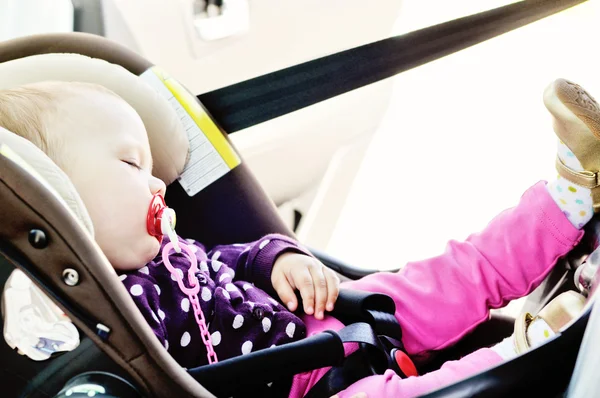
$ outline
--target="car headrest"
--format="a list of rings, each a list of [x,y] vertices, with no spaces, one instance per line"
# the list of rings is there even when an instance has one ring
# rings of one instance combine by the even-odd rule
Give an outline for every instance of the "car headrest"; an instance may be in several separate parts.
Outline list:
[[[14,161],[19,163],[21,167],[27,168],[33,177],[35,177],[52,193],[72,212],[74,216],[90,234],[93,238],[94,234],[93,224],[85,206],[75,188],[66,174],[41,150],[35,145],[29,141],[7,130],[0,126],[0,152]]]
[[[99,84],[113,91],[131,105],[137,112],[143,121],[149,137],[154,163],[153,174],[164,181],[168,185],[178,177],[183,169],[187,158],[189,144],[187,136],[177,115],[168,102],[146,83],[122,67],[100,59],[91,58],[80,54],[40,54],[0,63],[0,89],[6,89],[41,81],[74,81]]]

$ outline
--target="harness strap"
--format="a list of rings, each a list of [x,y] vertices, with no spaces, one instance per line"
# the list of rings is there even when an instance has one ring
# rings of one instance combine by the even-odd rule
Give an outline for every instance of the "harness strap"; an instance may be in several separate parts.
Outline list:
[[[206,388],[218,396],[245,396],[250,390],[263,397],[280,396],[289,392],[293,375],[324,367],[351,369],[351,374],[337,373],[330,378],[333,386],[325,385],[323,391],[368,375],[382,373],[390,367],[399,372],[393,358],[395,349],[401,349],[401,329],[395,316],[395,303],[388,295],[344,289],[340,292],[333,315],[347,326],[337,332],[329,330],[302,340],[224,360],[187,371]],[[344,343],[360,343],[358,353],[345,358]]]
[[[410,366],[414,367],[410,359],[397,348],[393,348],[382,342],[387,340],[381,340],[370,325],[366,323],[356,323],[348,326],[338,332],[344,343],[359,343],[359,349],[347,357],[341,365],[332,367],[310,390],[304,398],[310,398],[329,397],[345,389],[362,378],[378,374],[382,374],[388,369],[392,369],[403,378],[404,375],[396,363],[396,352],[400,351],[402,359],[410,362]]]
[[[344,355],[343,343],[358,343],[365,347],[361,351],[361,368],[367,369],[373,374],[382,372],[389,367],[388,358],[385,354],[386,349],[381,343],[378,337],[368,323],[360,322],[348,326],[337,332],[327,331],[303,340],[229,359],[208,365],[188,370],[188,373],[209,390],[219,396],[234,396],[238,394],[247,394],[250,388],[254,391],[272,383],[276,384],[283,383],[289,385],[289,381],[293,375],[320,368],[345,364],[348,360]],[[362,376],[364,372],[360,369],[355,373]],[[235,379],[235,383],[230,382]]]
[[[344,349],[340,338],[335,332],[327,331],[302,340],[267,349],[257,351],[244,355],[219,361],[219,362],[187,370],[189,374],[212,393],[218,396],[248,396],[248,391],[256,391],[273,382],[277,383],[283,379],[290,380],[293,375],[322,367],[340,364],[344,358]]]

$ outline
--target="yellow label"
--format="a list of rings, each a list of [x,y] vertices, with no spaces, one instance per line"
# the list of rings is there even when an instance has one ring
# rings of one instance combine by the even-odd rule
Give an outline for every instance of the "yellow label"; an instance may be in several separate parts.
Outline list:
[[[206,136],[224,160],[231,170],[240,164],[241,160],[233,148],[206,112],[195,98],[176,80],[172,78],[159,68],[155,66],[151,69],[159,78],[178,101]]]
[[[188,161],[178,180],[181,185],[188,195],[193,196],[226,174],[241,163],[241,159],[226,138],[194,96],[187,91],[184,87],[166,73],[157,67],[153,67],[140,75],[159,95],[166,99],[177,115],[187,135],[190,144]]]

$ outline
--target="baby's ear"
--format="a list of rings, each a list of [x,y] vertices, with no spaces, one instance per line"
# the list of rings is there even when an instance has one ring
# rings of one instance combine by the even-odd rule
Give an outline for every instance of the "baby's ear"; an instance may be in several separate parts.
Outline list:
[[[72,214],[93,237],[94,235],[94,229],[91,219],[83,202],[68,176],[40,149],[28,140],[0,127],[0,154],[9,158],[20,166],[35,178],[59,199]]]

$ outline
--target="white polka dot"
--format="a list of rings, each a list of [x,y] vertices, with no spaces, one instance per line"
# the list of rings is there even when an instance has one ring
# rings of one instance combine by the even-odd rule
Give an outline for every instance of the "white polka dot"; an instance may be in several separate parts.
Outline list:
[[[250,309],[253,309],[255,305],[255,304],[254,302],[248,301],[247,303],[250,307]]]
[[[195,240],[193,239],[188,239],[190,238],[186,239],[187,243],[192,244],[196,243],[195,242]]]
[[[219,282],[221,282],[226,279],[232,277],[227,273],[223,273],[219,278]]]
[[[157,312],[158,314],[158,316],[162,319],[160,320],[164,320],[166,316],[164,312],[160,309],[159,308]]]
[[[243,286],[244,291],[246,291],[254,287],[251,284],[247,283],[246,282]]]
[[[236,243],[234,244],[233,245],[233,246],[240,247],[247,245],[243,243]]]
[[[190,248],[193,253],[195,253],[199,250],[197,246],[195,245],[191,245]]]
[[[180,342],[180,343],[182,347],[186,347],[190,342],[191,341],[191,337],[189,333],[186,331],[182,336]]]
[[[233,321],[232,327],[235,329],[239,329],[243,324],[244,323],[244,319],[242,315],[238,314],[239,315],[236,315]]]
[[[247,342],[243,343],[241,348],[242,354],[247,354],[251,352],[252,350],[253,345],[251,341],[245,341]]]
[[[200,264],[200,270],[206,272],[208,272],[209,271],[208,266],[206,261],[201,261]]]
[[[130,291],[131,295],[135,296],[139,296],[143,294],[143,289],[141,285],[137,284],[131,286]]]
[[[221,288],[222,294],[227,300],[230,300],[231,298],[230,294],[226,290],[222,289]]]
[[[139,272],[147,275],[149,274],[149,270],[147,266],[145,266],[143,267],[138,270]]]
[[[276,306],[279,306],[279,302],[278,302],[272,298],[270,297],[269,296],[269,300],[274,306],[278,307]]]
[[[203,287],[202,291],[201,296],[204,301],[210,301],[212,297],[212,293],[211,292],[207,287]]]
[[[217,331],[212,334],[211,333],[211,338],[213,346],[216,346],[220,344],[221,340],[221,333],[218,331]]]
[[[234,285],[231,283],[227,283],[225,287],[226,290],[230,292],[237,292],[238,290],[235,285]]]
[[[183,271],[180,269],[176,268],[175,270],[177,274],[179,274],[183,280]],[[177,281],[177,279],[175,275],[173,274],[171,274],[171,278],[173,281]]]
[[[125,274],[121,275],[120,274],[119,278],[122,282],[123,281],[127,278],[127,275]]]
[[[262,241],[259,245],[259,249],[263,249],[269,242],[270,244],[270,240],[267,239],[267,240]]]
[[[159,321],[155,313],[153,313],[155,312],[151,310],[151,314],[154,319],[158,324],[159,322]]]
[[[269,347],[272,348],[276,347],[276,344],[273,344]]]
[[[222,265],[222,263],[218,261],[214,260],[213,259],[211,263],[212,267],[212,268],[215,273],[219,271]]]
[[[286,334],[291,338],[293,338],[295,331],[296,326],[294,323],[291,322],[287,325],[286,330]]]
[[[263,318],[262,320],[262,324],[264,332],[266,333],[270,330],[271,326],[271,320],[268,318]]]
[[[235,276],[235,271],[233,269],[229,268],[228,268],[226,272],[232,277],[230,278],[234,278]]]
[[[217,261],[219,258],[221,254],[221,252],[219,251],[217,251],[212,255],[211,260],[213,261]]]
[[[165,340],[164,345],[166,350],[170,349],[169,348],[169,345],[168,340]]]
[[[155,284],[154,286],[156,290],[158,295],[162,294],[161,293],[161,290],[159,286]]]
[[[181,302],[181,308],[185,313],[189,312],[190,304],[190,302],[188,298],[183,298]]]

